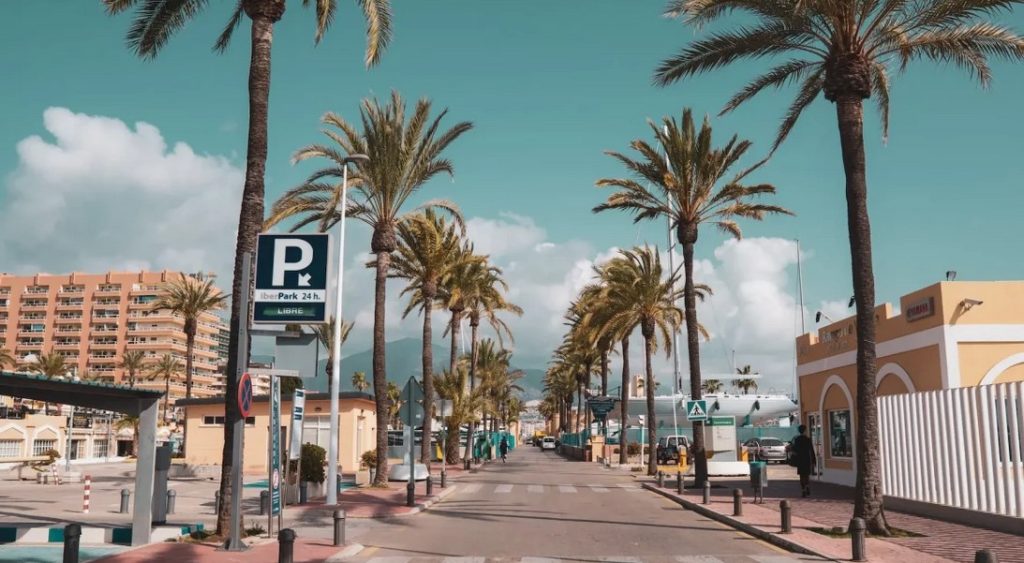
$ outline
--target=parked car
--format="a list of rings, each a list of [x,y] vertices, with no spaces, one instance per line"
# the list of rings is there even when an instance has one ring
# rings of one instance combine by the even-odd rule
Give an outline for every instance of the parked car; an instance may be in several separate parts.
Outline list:
[[[748,453],[749,459],[761,461],[783,463],[787,461],[788,453],[788,449],[785,443],[780,439],[772,437],[764,437],[760,438],[752,438],[743,443]]]
[[[556,442],[555,438],[550,436],[545,436],[542,440],[541,446],[542,450],[552,450],[556,449]]]
[[[688,436],[682,435],[673,435],[671,436],[664,436],[660,437],[657,445],[657,455],[659,464],[678,464],[679,460],[679,452],[680,448],[689,450],[690,446],[690,441]]]

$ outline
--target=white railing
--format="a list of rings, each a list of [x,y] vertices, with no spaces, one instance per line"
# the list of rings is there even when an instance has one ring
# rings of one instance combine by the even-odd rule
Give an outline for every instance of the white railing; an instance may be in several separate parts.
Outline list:
[[[1010,383],[887,396],[878,398],[884,492],[890,496],[966,509],[1024,518],[1024,382]]]

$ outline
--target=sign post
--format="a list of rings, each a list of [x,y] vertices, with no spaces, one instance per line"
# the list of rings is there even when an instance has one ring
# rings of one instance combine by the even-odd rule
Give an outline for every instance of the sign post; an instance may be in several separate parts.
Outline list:
[[[242,485],[242,458],[246,412],[234,420],[232,448],[231,516],[229,538],[224,548],[228,551],[244,551],[248,548],[241,540],[240,534]],[[240,391],[242,381],[248,378],[246,374],[249,356],[248,339],[250,311],[249,290],[243,290],[240,296],[240,317],[236,363],[236,375]],[[248,288],[252,277],[252,253],[246,252],[242,258],[241,287]],[[249,394],[251,406],[251,379],[249,385]]]
[[[258,238],[253,322],[266,324],[303,323],[327,323],[326,309],[327,297],[327,274],[330,258],[328,234],[260,234]]]
[[[288,459],[284,470],[285,482],[290,487],[291,481],[290,477],[291,461],[297,461],[297,465],[296,470],[299,475],[293,476],[298,484],[301,479],[301,457],[302,435],[305,401],[305,391],[300,388],[296,388],[293,393],[292,400],[292,411],[290,427],[290,433]],[[287,506],[287,498],[285,504]]]
[[[699,400],[688,400],[686,408],[688,421],[704,421],[708,419],[707,410],[707,405],[706,400],[701,399]]]
[[[424,412],[422,404],[423,398],[423,392],[421,386],[414,377],[410,377],[402,393],[406,399],[399,412],[401,418],[405,418],[409,437],[407,441],[407,459],[409,474],[407,486],[407,506],[415,506],[415,472],[414,443],[415,430],[417,421],[422,423]],[[425,435],[423,439],[430,440]]]
[[[281,514],[281,479],[280,470],[281,462],[280,455],[281,451],[280,442],[280,380],[276,377],[271,377],[269,430],[270,436],[268,458],[268,481],[270,492],[270,510],[268,516],[268,533],[272,538],[273,526],[273,516]]]

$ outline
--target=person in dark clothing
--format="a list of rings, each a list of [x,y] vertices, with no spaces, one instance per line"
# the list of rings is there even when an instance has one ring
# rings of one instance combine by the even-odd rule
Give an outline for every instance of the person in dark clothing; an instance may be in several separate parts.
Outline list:
[[[798,426],[799,435],[793,439],[792,444],[794,463],[798,473],[801,487],[802,496],[807,498],[810,494],[809,483],[809,478],[817,464],[817,462],[812,441],[807,435],[807,429],[805,425]]]
[[[505,463],[509,445],[506,437],[502,437],[501,441],[499,445],[499,452],[503,463]]]

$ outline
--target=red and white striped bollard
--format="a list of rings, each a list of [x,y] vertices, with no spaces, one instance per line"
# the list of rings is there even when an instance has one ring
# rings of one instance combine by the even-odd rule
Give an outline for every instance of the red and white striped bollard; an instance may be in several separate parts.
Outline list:
[[[90,495],[91,483],[91,476],[85,474],[84,479],[84,487],[83,510],[83,514],[88,514],[89,512]]]

